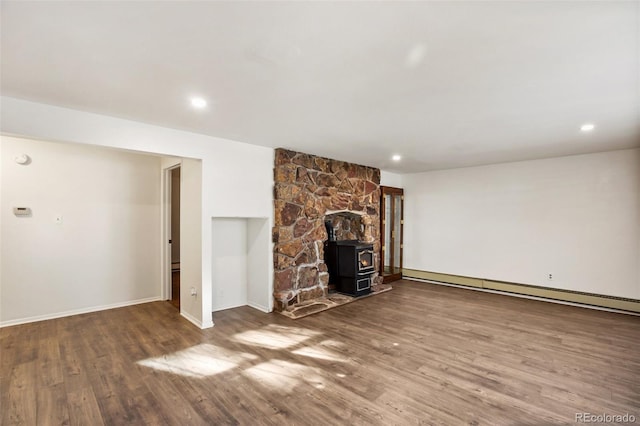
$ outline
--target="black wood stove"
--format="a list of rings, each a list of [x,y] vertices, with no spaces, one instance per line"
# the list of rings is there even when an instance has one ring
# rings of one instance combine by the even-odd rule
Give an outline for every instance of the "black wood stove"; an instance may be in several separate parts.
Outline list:
[[[335,285],[338,292],[344,293],[355,296],[361,296],[369,293],[371,286],[371,278],[374,271],[373,259],[374,259],[373,245],[356,240],[345,240],[333,241],[329,240],[326,244],[325,249],[325,261],[327,265],[329,274],[329,283]]]

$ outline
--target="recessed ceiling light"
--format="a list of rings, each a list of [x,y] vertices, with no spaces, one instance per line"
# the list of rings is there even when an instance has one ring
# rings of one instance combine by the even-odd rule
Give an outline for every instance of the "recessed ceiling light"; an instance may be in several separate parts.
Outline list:
[[[206,107],[207,106],[207,102],[204,98],[198,97],[195,97],[191,98],[191,104],[194,108],[201,109]]]
[[[392,156],[392,160],[395,161],[400,161],[402,157],[400,155],[396,154]]]
[[[584,132],[588,132],[594,130],[595,126],[594,124],[590,123],[584,123],[580,128],[581,131]]]

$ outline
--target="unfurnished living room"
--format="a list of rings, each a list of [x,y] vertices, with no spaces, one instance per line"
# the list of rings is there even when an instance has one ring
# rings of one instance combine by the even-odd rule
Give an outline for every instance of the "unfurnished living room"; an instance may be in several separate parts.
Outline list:
[[[0,4],[0,424],[5,425],[437,425],[640,424],[640,1],[5,1]]]

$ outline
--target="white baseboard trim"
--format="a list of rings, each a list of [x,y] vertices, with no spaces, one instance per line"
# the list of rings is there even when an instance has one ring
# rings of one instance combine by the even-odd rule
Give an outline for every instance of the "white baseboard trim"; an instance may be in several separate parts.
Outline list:
[[[217,312],[230,309],[246,306],[253,308],[265,313],[270,313],[271,311],[270,309],[262,305],[251,302],[247,302],[246,304],[240,304],[230,305],[222,307],[217,308],[213,310],[214,313]]]
[[[188,313],[181,310],[180,315],[183,317],[187,320],[201,329],[205,329],[213,327],[214,325],[213,321],[211,320],[204,323],[200,320]]]
[[[157,296],[153,297],[118,303],[71,310],[67,311],[30,317],[0,322],[0,328],[23,324],[48,320],[65,317],[101,311],[129,306],[146,303],[154,302],[163,300],[161,297]]]
[[[477,287],[431,280],[411,277],[403,277],[403,279],[450,287],[462,288],[470,290],[488,293],[497,294],[514,297],[526,299],[546,302],[564,305],[584,308],[602,311],[636,316],[640,316],[640,314],[635,312],[604,307],[573,302],[536,296],[514,293]]]
[[[258,310],[265,313],[269,313],[272,311],[268,308],[262,305],[250,302],[248,302],[247,305],[248,306]]]
[[[221,307],[216,308],[212,311],[215,312],[231,309],[240,307],[244,306],[248,306],[248,302],[247,304],[233,304]]]

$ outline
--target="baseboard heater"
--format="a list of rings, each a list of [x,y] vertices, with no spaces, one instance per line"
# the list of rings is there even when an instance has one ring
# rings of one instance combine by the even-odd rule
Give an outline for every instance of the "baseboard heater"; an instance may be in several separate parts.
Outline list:
[[[523,284],[497,281],[479,278],[469,277],[403,268],[403,278],[428,280],[474,288],[484,289],[561,301],[632,312],[640,313],[640,300],[575,291]]]

